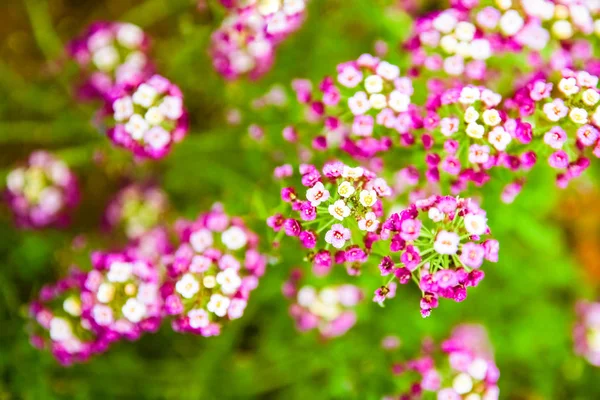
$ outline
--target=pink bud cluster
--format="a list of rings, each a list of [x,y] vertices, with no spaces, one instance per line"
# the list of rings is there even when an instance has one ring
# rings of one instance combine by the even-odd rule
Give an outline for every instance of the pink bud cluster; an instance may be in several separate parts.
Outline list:
[[[159,187],[152,185],[130,184],[119,191],[109,204],[105,212],[104,219],[109,229],[121,228],[129,239],[135,239],[142,236],[161,223],[169,208],[169,202],[167,196]]]
[[[158,159],[168,155],[174,144],[183,140],[189,129],[188,114],[183,105],[183,96],[179,88],[164,77],[157,75],[153,75],[148,79],[133,85],[121,85],[114,88],[107,97],[107,103],[104,112],[108,127],[107,136],[118,146],[128,149],[137,157],[144,158]]]
[[[148,57],[150,42],[148,36],[137,26],[129,23],[100,21],[90,25],[82,36],[71,41],[67,47],[68,55],[81,66],[84,81],[79,90],[79,95],[85,99],[94,99],[103,98],[116,85],[129,84],[134,85],[142,81],[151,75],[154,68]]]
[[[327,338],[342,336],[355,325],[357,318],[354,308],[363,298],[363,292],[357,287],[350,284],[326,286],[318,289],[310,285],[301,285],[302,272],[298,270],[293,270],[289,280],[283,285],[283,295],[292,301],[289,310],[291,315],[294,320],[299,331],[306,331],[317,329],[322,337]]]
[[[419,125],[419,117],[411,103],[413,89],[411,79],[401,76],[399,67],[368,54],[363,54],[355,61],[346,62],[338,65],[336,78],[327,77],[321,81],[316,93],[311,93],[312,85],[306,81],[298,80],[293,83],[293,87],[300,102],[308,105],[307,116],[309,121],[323,123],[323,130],[313,139],[312,147],[317,150],[339,147],[355,158],[369,158],[390,148],[399,135],[401,144],[406,145],[412,144],[409,131]]]
[[[579,301],[576,307],[577,321],[573,331],[573,336],[575,348],[575,352],[579,355],[583,356],[589,363],[600,368],[600,302]]]
[[[68,223],[71,212],[79,203],[80,195],[76,177],[65,163],[46,151],[36,151],[31,154],[26,164],[9,172],[6,178],[6,188],[4,192],[4,196],[19,226],[29,228],[41,228],[51,226],[62,226]]]
[[[302,186],[298,190],[294,187],[285,187],[281,192],[282,199],[288,212],[276,214],[268,218],[267,223],[275,232],[297,238],[304,248],[312,250],[308,258],[312,261],[314,270],[317,275],[326,275],[334,264],[347,264],[349,273],[358,274],[357,267],[367,260],[372,243],[377,240],[383,214],[381,198],[391,195],[391,190],[383,179],[379,178],[373,173],[361,167],[352,168],[340,162],[328,162],[320,172],[314,165],[303,164],[300,168]]]
[[[499,244],[495,239],[482,239],[490,234],[486,214],[473,200],[457,198],[449,196],[432,196],[424,200],[420,200],[402,212],[394,214],[383,223],[381,236],[390,238],[390,250],[392,255],[383,257],[379,266],[382,276],[391,276],[390,284],[396,279],[402,284],[406,284],[413,280],[421,290],[422,296],[420,303],[421,314],[425,317],[429,316],[432,310],[438,307],[440,297],[451,299],[457,302],[463,302],[467,296],[467,286],[477,286],[484,277],[481,267],[485,259],[497,263]],[[390,288],[386,284],[375,292],[374,301],[381,303],[386,299]]]
[[[246,75],[252,79],[256,79],[269,71],[273,63],[277,46],[292,33],[298,29],[304,20],[305,14],[306,0],[285,0],[281,1],[263,0],[220,0],[229,9],[228,14],[219,28],[212,35],[211,52],[215,69],[226,79],[234,80]]]
[[[500,373],[488,346],[487,334],[482,327],[474,326],[459,326],[454,331],[449,339],[445,341],[438,347],[434,343],[426,341],[423,346],[423,353],[421,357],[393,365],[393,372],[397,375],[408,375],[418,377],[408,391],[401,395],[400,399],[418,399],[426,397],[431,392],[435,393],[438,400],[469,400],[473,399],[490,400],[497,400],[499,396],[498,382]]]
[[[259,278],[264,274],[266,266],[266,257],[258,252],[258,237],[247,228],[239,218],[231,218],[225,214],[220,206],[216,206],[210,212],[200,215],[196,221],[178,221],[176,228],[179,233],[180,242],[167,265],[167,279],[161,287],[161,293],[165,303],[164,309],[166,314],[175,317],[171,325],[176,332],[187,332],[207,336],[218,335],[224,322],[242,317],[251,292],[258,286]]]

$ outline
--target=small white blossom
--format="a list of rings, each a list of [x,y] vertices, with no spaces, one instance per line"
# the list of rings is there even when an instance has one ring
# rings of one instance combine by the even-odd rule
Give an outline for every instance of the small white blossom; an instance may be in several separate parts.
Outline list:
[[[463,104],[472,104],[476,101],[480,99],[481,95],[481,93],[479,89],[472,87],[467,86],[463,88],[462,88],[459,99],[459,102]]]
[[[345,198],[347,198],[351,196],[355,193],[355,189],[353,185],[349,182],[347,181],[343,181],[339,186],[337,191],[339,195]]]
[[[226,297],[219,294],[213,294],[210,299],[207,305],[207,309],[211,312],[220,317],[224,317],[230,304],[230,298]]]
[[[75,317],[79,317],[80,316],[82,312],[81,303],[76,297],[71,296],[67,298],[66,298],[63,303],[63,307],[64,311],[71,315]]]
[[[137,323],[142,320],[146,313],[147,309],[145,305],[134,298],[131,298],[123,305],[122,310],[123,315],[132,323]]]
[[[364,80],[365,88],[368,93],[380,93],[383,89],[383,79],[378,75],[370,75]]]
[[[342,174],[342,177],[347,178],[353,179],[357,179],[363,176],[365,170],[361,167],[357,167],[353,168],[346,166],[344,166]]]
[[[571,110],[569,114],[569,118],[575,123],[581,125],[586,124],[588,121],[588,114],[586,110],[584,109],[575,107]]]
[[[488,109],[490,110],[485,110],[482,115],[484,123],[489,126],[494,126],[498,125],[501,121],[501,117],[498,111],[494,109]]]
[[[98,301],[102,303],[108,303],[112,301],[114,297],[115,292],[115,288],[112,284],[108,283],[102,283],[98,288],[98,290],[96,296]]]
[[[117,39],[121,45],[127,48],[131,49],[139,47],[144,39],[144,35],[142,30],[137,26],[129,23],[121,24],[117,32]]]
[[[187,315],[189,320],[189,324],[193,329],[206,328],[210,322],[208,313],[202,309],[191,309]]]
[[[368,212],[363,219],[361,219],[358,223],[359,229],[363,231],[372,232],[376,231],[379,225],[379,222],[375,213],[373,212]]]
[[[473,388],[473,380],[467,373],[461,373],[455,377],[452,384],[453,389],[460,395],[468,394]]]
[[[149,108],[153,105],[154,101],[158,94],[155,88],[147,84],[143,83],[138,88],[132,97],[134,103],[143,106],[141,107]]]
[[[464,121],[469,124],[477,121],[479,117],[479,113],[477,112],[473,106],[469,106],[466,110],[464,116]]]
[[[443,220],[445,216],[445,214],[435,207],[433,207],[429,209],[428,213],[428,217],[434,222],[439,222]]]
[[[112,46],[106,46],[94,52],[92,56],[93,62],[99,70],[104,71],[110,71],[118,63],[119,59],[119,55],[116,49]]]
[[[370,207],[374,205],[377,201],[377,194],[374,190],[370,189],[372,190],[362,190],[359,195],[359,200],[362,205],[366,207]]]
[[[411,101],[409,96],[396,90],[395,90],[390,93],[388,103],[390,108],[397,112],[405,112],[407,111]]]
[[[232,226],[225,231],[222,235],[222,242],[228,249],[233,250],[239,250],[247,244],[248,239],[247,235],[243,229],[237,226]]]
[[[467,214],[464,218],[465,227],[468,233],[472,235],[481,235],[486,233],[487,227],[487,219],[484,215],[478,214]]]
[[[466,134],[471,137],[473,138],[480,139],[483,137],[484,131],[484,126],[476,123],[469,123],[466,129]]]
[[[389,63],[385,61],[381,61],[378,65],[376,69],[376,73],[380,76],[384,78],[389,81],[391,81],[399,77],[400,71],[399,67],[395,65]]]
[[[193,249],[197,252],[201,253],[211,246],[213,245],[213,236],[211,231],[207,229],[200,229],[195,231],[191,234],[189,239]]]
[[[133,271],[133,264],[126,262],[116,261],[111,263],[107,276],[108,281],[113,282],[117,282],[121,283],[127,281],[130,277]]]
[[[199,283],[192,274],[187,273],[176,283],[175,288],[177,292],[187,299],[191,298],[199,291],[200,287]]]
[[[113,105],[114,115],[114,119],[119,122],[125,120],[129,118],[133,115],[134,109],[132,100],[130,96],[125,96],[114,101]]]
[[[53,317],[50,323],[50,336],[53,341],[61,342],[69,339],[73,337],[72,327],[68,320],[60,317]]]
[[[163,115],[172,120],[177,120],[182,116],[183,112],[183,103],[181,97],[169,96],[165,96],[159,106],[159,108],[163,114]]]
[[[346,206],[345,202],[342,200],[337,200],[334,204],[330,205],[329,204],[328,210],[331,215],[335,218],[341,221],[345,218],[349,216],[351,212],[350,208]]]
[[[146,112],[145,116],[145,120],[151,125],[158,125],[162,123],[164,119],[164,116],[162,112],[159,107],[152,107]]]
[[[142,116],[138,114],[134,114],[129,120],[125,126],[125,131],[129,133],[133,139],[138,140],[142,139],[147,131],[149,127],[148,123]]]
[[[241,285],[241,279],[238,274],[236,270],[230,268],[225,270],[218,273],[216,277],[217,282],[221,287],[222,292],[227,295],[232,295],[238,290]]]
[[[387,100],[385,95],[378,93],[376,94],[372,94],[369,98],[369,102],[372,108],[378,110],[385,108],[387,105]]]

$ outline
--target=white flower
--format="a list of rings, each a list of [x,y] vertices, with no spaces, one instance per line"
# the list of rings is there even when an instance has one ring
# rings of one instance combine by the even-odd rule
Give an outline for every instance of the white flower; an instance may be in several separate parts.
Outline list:
[[[115,100],[113,104],[114,116],[115,121],[123,121],[129,118],[133,115],[134,109],[131,97],[126,96]]]
[[[600,95],[596,90],[592,89],[586,89],[582,94],[582,99],[585,104],[589,106],[593,106],[597,104],[600,99]]]
[[[187,273],[176,283],[175,288],[177,292],[187,299],[191,298],[199,291],[200,287],[199,283],[192,274]]]
[[[192,309],[187,314],[189,321],[189,325],[194,329],[204,328],[208,326],[210,322],[208,313],[202,309]]]
[[[202,282],[203,286],[209,289],[214,288],[216,285],[216,280],[215,276],[209,275],[208,275],[204,277]]]
[[[127,48],[131,49],[136,48],[140,46],[144,38],[143,32],[138,26],[128,23],[122,23],[117,32],[117,39],[121,45]]]
[[[374,190],[370,189],[372,190],[362,190],[359,195],[359,200],[362,205],[366,207],[370,207],[374,205],[376,203],[377,199],[377,194]]]
[[[97,68],[102,71],[109,71],[118,63],[119,59],[119,55],[116,49],[112,46],[107,46],[98,50],[93,53],[93,61]]]
[[[387,105],[387,100],[385,95],[378,93],[376,94],[372,94],[369,98],[369,102],[372,108],[379,110],[385,108]]]
[[[459,236],[456,233],[443,230],[437,234],[434,244],[434,250],[439,254],[445,255],[449,255],[456,254],[460,240]]]
[[[473,383],[472,379],[467,373],[461,373],[455,377],[452,384],[453,389],[460,395],[468,394],[473,388]]]
[[[488,109],[490,110],[485,110],[482,115],[484,123],[489,126],[494,126],[498,125],[501,121],[501,117],[499,113],[496,109]]]
[[[146,108],[150,108],[153,104],[154,101],[158,94],[155,88],[147,84],[143,83],[138,88],[132,97],[134,103]]]
[[[144,304],[154,304],[158,296],[159,290],[157,285],[152,283],[144,283],[139,285],[136,297],[138,300]]]
[[[288,15],[293,15],[297,14],[301,12],[305,9],[305,0],[284,0],[283,11]]]
[[[473,40],[476,29],[472,23],[463,21],[457,23],[455,29],[454,34],[459,41],[471,42],[469,41]]]
[[[484,359],[480,358],[476,358],[476,359],[472,361],[468,368],[467,372],[476,380],[483,380],[487,374],[488,364]]]
[[[50,336],[53,341],[61,342],[69,339],[73,337],[72,327],[68,320],[60,317],[53,317],[50,323]]]
[[[102,303],[108,303],[112,301],[114,297],[115,292],[115,288],[112,284],[108,283],[102,283],[98,288],[97,294],[96,296],[98,301]]]
[[[145,305],[134,298],[131,298],[123,305],[122,310],[123,315],[132,323],[137,323],[142,320],[145,315],[147,310]]]
[[[411,101],[409,96],[396,90],[395,90],[390,93],[388,103],[393,110],[397,112],[403,112],[407,111]]]
[[[90,36],[87,41],[87,47],[90,52],[95,52],[100,49],[107,46],[112,43],[113,39],[112,33],[107,30],[99,30]]]
[[[39,197],[39,205],[42,210],[49,214],[53,214],[59,211],[62,207],[64,203],[64,197],[62,192],[58,188],[54,187],[47,187],[40,192]]]
[[[243,247],[247,244],[248,238],[244,230],[237,226],[233,226],[228,229],[222,234],[222,242],[228,249],[233,250],[237,250]]]
[[[471,47],[470,43],[466,42],[458,42],[457,46],[455,50],[456,54],[460,56],[464,59],[470,57],[471,53]]]
[[[218,273],[216,277],[217,282],[221,287],[222,292],[227,295],[231,295],[235,293],[241,285],[241,279],[238,274],[237,271],[231,268],[225,270]]]
[[[321,182],[317,182],[313,187],[308,189],[306,193],[306,197],[313,207],[318,207],[322,202],[326,201],[330,198],[330,194],[328,190],[324,186]]]
[[[452,35],[446,35],[441,38],[440,42],[440,46],[446,53],[453,54],[455,53],[458,43],[457,39]]]
[[[343,181],[339,186],[337,191],[339,195],[345,198],[347,198],[351,196],[355,193],[355,189],[353,185],[349,182],[347,181]]]
[[[376,231],[379,225],[379,222],[375,213],[373,212],[368,212],[363,219],[361,219],[358,223],[359,229],[365,231],[372,232]]]
[[[75,297],[71,296],[67,298],[66,298],[63,303],[63,307],[64,311],[71,315],[75,317],[79,317],[82,313],[81,304],[80,300]]]
[[[348,100],[348,105],[350,109],[354,115],[362,115],[371,109],[371,104],[365,92],[359,91],[352,96]]]
[[[317,298],[317,294],[315,289],[311,286],[304,286],[298,291],[297,296],[297,303],[303,307],[310,307]]]
[[[335,218],[341,221],[345,218],[349,216],[351,212],[350,208],[346,206],[345,202],[342,200],[337,200],[334,204],[330,205],[329,204],[328,210],[331,215]]]
[[[144,141],[148,144],[154,149],[162,149],[167,146],[171,139],[170,134],[166,130],[159,126],[154,126],[144,134]]]
[[[568,78],[562,78],[558,85],[559,90],[568,97],[569,97],[579,92],[580,88],[578,87],[576,79],[572,77]]]
[[[210,299],[206,307],[211,312],[220,317],[225,316],[228,308],[230,304],[230,299],[226,297],[219,294],[213,294]]]
[[[114,321],[112,309],[106,305],[96,304],[92,309],[92,318],[98,325],[103,326],[108,326]]]
[[[387,80],[391,81],[399,77],[400,71],[399,67],[395,65],[389,63],[385,61],[381,61],[378,65],[376,69],[376,73]]]
[[[480,99],[481,95],[481,93],[479,89],[473,87],[465,86],[461,91],[459,99],[459,102],[463,104],[472,104],[476,101]]]
[[[469,123],[466,129],[466,134],[471,137],[478,139],[482,139],[484,132],[484,126],[476,123]]]
[[[484,39],[474,39],[470,44],[470,54],[473,59],[478,60],[485,60],[489,58],[492,53],[491,46],[488,40]]]
[[[588,114],[586,110],[584,109],[575,107],[570,111],[569,116],[571,120],[575,123],[580,125],[585,124],[588,122]]]
[[[442,33],[449,33],[454,29],[458,22],[455,16],[452,12],[442,12],[434,19],[433,23],[433,27],[438,31]]]
[[[489,143],[493,145],[496,149],[500,151],[504,151],[509,143],[511,142],[512,138],[510,134],[501,126],[496,127],[489,133],[488,138]]]
[[[501,32],[506,36],[513,36],[521,30],[524,25],[524,21],[518,11],[512,9],[504,13],[499,22]]]
[[[123,65],[130,68],[125,68],[130,71],[133,70],[138,71],[143,69],[147,62],[147,58],[145,54],[139,51],[135,51],[128,55],[124,61]]]
[[[142,116],[138,114],[134,114],[129,120],[125,126],[125,131],[129,133],[133,139],[138,140],[142,139],[147,131],[149,127],[148,123]]]
[[[467,214],[464,219],[465,228],[470,235],[481,235],[485,233],[487,229],[487,219],[484,215],[478,214]]]
[[[553,35],[558,39],[561,40],[567,40],[573,36],[573,28],[570,22],[566,20],[559,20],[553,23],[551,30]]]
[[[165,96],[159,106],[159,108],[163,114],[163,115],[172,120],[177,120],[182,116],[183,112],[183,103],[181,97],[169,96]]]
[[[196,252],[201,253],[208,248],[213,245],[213,236],[210,230],[206,229],[200,229],[193,232],[190,236],[189,240],[192,247]]]
[[[70,172],[66,164],[61,161],[57,161],[52,164],[49,172],[52,180],[59,185],[63,186],[67,185],[71,177]]]
[[[477,121],[479,117],[479,113],[477,112],[473,106],[469,106],[465,112],[464,117],[464,121],[469,124]]]
[[[164,119],[164,116],[162,112],[159,107],[152,107],[146,112],[145,116],[145,120],[151,125],[158,125],[162,123]]]
[[[119,282],[121,283],[127,281],[130,277],[133,271],[133,264],[126,262],[116,261],[111,263],[107,276],[108,281],[113,282]]]
[[[257,8],[259,12],[263,15],[267,15],[275,13],[275,12],[279,11],[280,7],[280,0],[261,0],[263,1],[258,1]]]
[[[378,75],[370,75],[364,80],[365,88],[368,93],[380,93],[383,89],[383,79]]]
[[[428,213],[428,217],[434,222],[439,222],[443,220],[445,216],[445,214],[435,207],[433,207],[429,209]]]
[[[344,166],[342,173],[342,177],[346,178],[357,179],[363,176],[365,170],[361,167],[357,167],[353,168],[346,166]]]
[[[25,170],[22,168],[18,168],[11,171],[7,176],[7,186],[10,191],[14,193],[20,193],[25,185]]]

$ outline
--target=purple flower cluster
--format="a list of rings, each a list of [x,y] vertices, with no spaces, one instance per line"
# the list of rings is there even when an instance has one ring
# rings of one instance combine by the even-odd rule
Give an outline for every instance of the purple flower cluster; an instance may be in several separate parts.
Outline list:
[[[589,363],[600,368],[600,302],[579,301],[576,307],[576,311],[578,319],[573,331],[573,336],[575,347],[575,352],[587,359]]]
[[[267,223],[275,232],[280,232],[279,236],[296,237],[304,248],[311,250],[308,259],[312,261],[315,273],[319,275],[327,274],[334,264],[347,264],[349,274],[357,274],[359,266],[366,261],[373,242],[377,240],[383,214],[381,199],[390,195],[391,191],[386,182],[371,172],[361,167],[352,168],[340,162],[328,162],[320,172],[314,165],[303,164],[300,168],[302,189],[305,194],[292,187],[282,188],[281,195],[285,208],[290,210],[283,213],[278,213],[268,218]],[[332,248],[337,251],[332,255]]]
[[[497,400],[499,396],[499,389],[497,385],[500,374],[493,358],[485,330],[479,326],[464,325],[456,328],[449,339],[443,342],[439,347],[429,341],[425,341],[423,347],[423,354],[418,358],[396,364],[392,367],[394,374],[415,376],[416,379],[408,391],[400,395],[401,400],[421,399],[429,393],[435,393],[438,400],[469,400],[473,399],[490,400]]]
[[[326,286],[318,289],[310,285],[300,285],[302,274],[301,270],[293,270],[289,280],[283,285],[283,295],[293,302],[290,306],[289,311],[299,331],[308,331],[316,328],[322,337],[327,338],[342,336],[356,324],[357,316],[353,309],[363,298],[363,293],[358,287],[350,284]]]
[[[421,313],[424,317],[430,316],[431,310],[438,307],[440,297],[451,299],[457,302],[465,301],[467,294],[467,286],[477,286],[484,277],[481,267],[485,259],[497,263],[499,244],[495,239],[482,239],[490,234],[486,214],[473,200],[457,198],[449,196],[434,196],[417,202],[401,212],[393,214],[383,224],[381,234],[382,238],[389,238],[392,255],[383,257],[379,266],[382,276],[391,276],[390,283],[396,279],[402,284],[406,284],[413,280],[422,291],[422,298],[420,303]],[[386,299],[389,289],[387,285],[375,291],[374,301],[381,303]],[[394,253],[398,253],[399,257],[394,257]]]
[[[149,59],[150,39],[138,26],[128,23],[99,21],[90,25],[82,36],[71,41],[67,47],[67,54],[82,68],[83,82],[79,89],[79,95],[84,99],[100,99],[107,95],[116,85],[136,85],[148,77],[153,73],[154,68]]]
[[[178,332],[187,332],[207,336],[219,335],[223,322],[242,317],[251,292],[258,286],[259,278],[264,274],[266,266],[266,257],[258,252],[258,240],[256,235],[250,231],[239,218],[231,218],[225,214],[220,206],[216,206],[210,212],[200,215],[196,221],[178,221],[176,228],[179,233],[180,242],[167,265],[167,279],[161,287],[161,293],[165,303],[165,313],[174,317],[172,328]]]
[[[269,71],[273,63],[277,46],[286,38],[300,27],[305,17],[306,0],[220,0],[228,10],[228,14],[219,28],[212,34],[211,53],[213,60],[213,64],[218,73],[227,79],[234,80],[246,75],[252,79],[256,79]]]
[[[128,149],[138,157],[144,158],[158,159],[168,155],[174,144],[183,140],[189,129],[188,115],[183,103],[183,96],[180,89],[164,77],[158,75],[154,75],[149,78],[134,85],[121,85],[111,90],[107,97],[107,102],[104,112],[108,127],[107,136],[118,146]]]
[[[71,212],[79,203],[80,197],[77,180],[74,174],[64,162],[45,151],[36,151],[30,155],[27,163],[10,171],[7,176],[4,196],[19,226],[29,228],[39,228],[51,226],[62,226],[68,223]]]

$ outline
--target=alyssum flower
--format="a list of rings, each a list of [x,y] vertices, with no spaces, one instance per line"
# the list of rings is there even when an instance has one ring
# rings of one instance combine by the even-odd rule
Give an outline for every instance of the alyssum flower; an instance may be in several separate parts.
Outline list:
[[[304,248],[312,250],[307,258],[313,263],[316,274],[326,274],[334,263],[360,264],[366,261],[372,241],[376,240],[383,214],[381,199],[390,195],[391,191],[386,182],[371,172],[361,167],[352,168],[340,162],[329,162],[320,171],[313,165],[304,165],[300,167],[302,186],[297,189],[290,187],[284,188],[281,193],[282,199],[286,205],[287,211],[273,215],[267,220],[267,224],[277,232],[298,239]]]
[[[69,215],[78,204],[80,199],[78,186],[76,177],[64,162],[45,151],[36,151],[30,155],[26,165],[16,168],[9,172],[6,178],[6,188],[4,192],[4,196],[13,214],[18,225],[23,227],[38,228],[50,226],[61,226],[69,222]]]
[[[490,234],[485,213],[473,200],[449,196],[433,196],[424,200],[420,200],[402,212],[394,214],[383,223],[381,236],[390,238],[390,255],[381,259],[380,268],[382,276],[391,276],[390,284],[397,279],[402,285],[414,280],[423,293],[420,305],[422,316],[430,316],[431,310],[438,307],[439,297],[449,298],[459,302],[466,299],[468,286],[477,286],[484,276],[481,266],[485,260],[496,262],[498,258],[498,242],[493,239],[482,239]],[[388,289],[388,284],[376,291],[374,301],[381,302],[385,300]]]
[[[600,367],[600,302],[579,301],[576,307],[577,321],[573,331],[574,346],[576,353],[586,358],[590,364]]]
[[[222,324],[227,321],[240,318],[244,313],[251,291],[256,288],[266,266],[266,257],[258,252],[258,237],[248,229],[240,219],[226,215],[220,205],[216,205],[211,211],[200,215],[196,221],[178,221],[176,228],[179,232],[181,242],[167,265],[168,280],[163,284],[161,291],[164,301],[164,311],[175,318],[172,323],[173,329],[179,332],[187,332],[207,336],[219,335]]]

